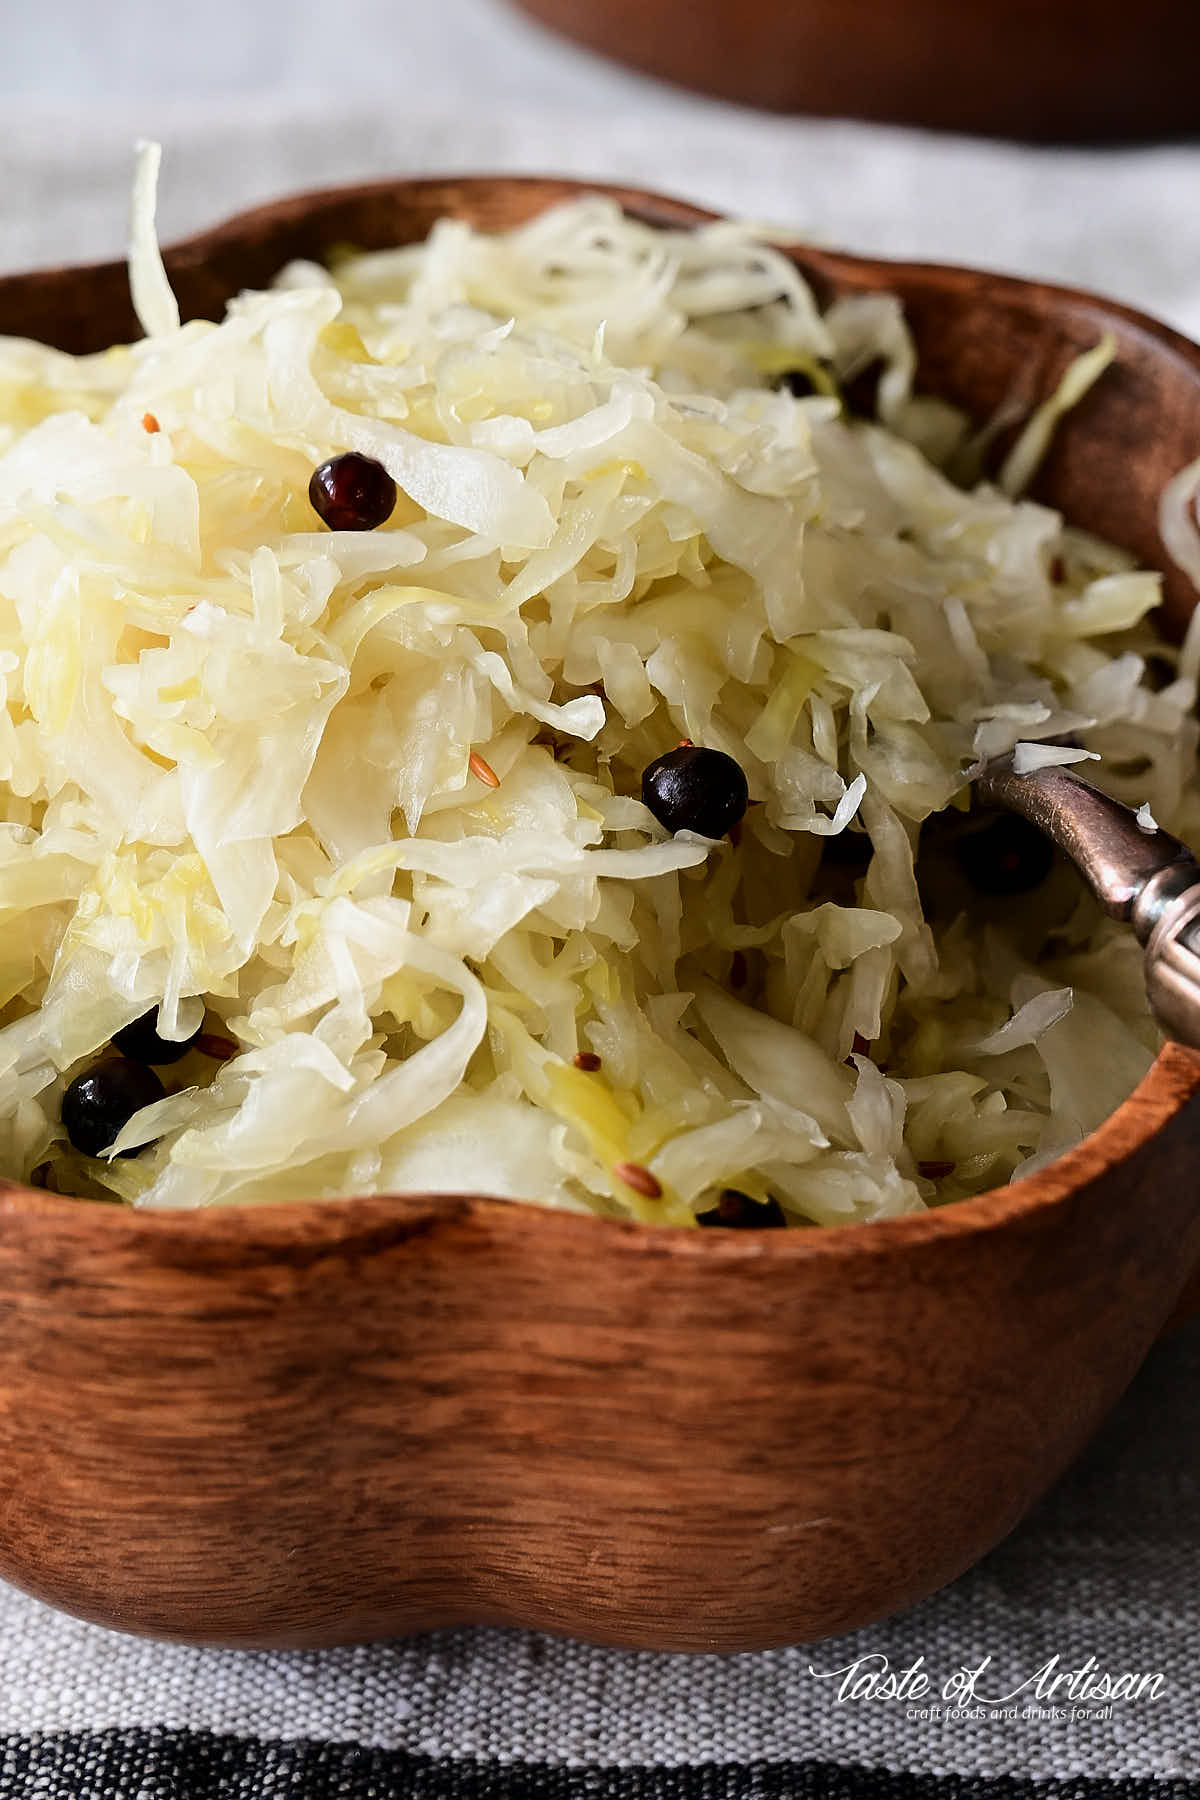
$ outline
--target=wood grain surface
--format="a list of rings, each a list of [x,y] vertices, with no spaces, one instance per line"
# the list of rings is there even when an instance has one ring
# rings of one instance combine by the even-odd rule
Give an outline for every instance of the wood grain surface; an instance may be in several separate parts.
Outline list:
[[[1003,1536],[1064,1468],[1129,1381],[1200,1259],[1200,1056],[1170,1046],[1130,1101],[1078,1149],[1027,1181],[935,1212],[837,1232],[699,1232],[624,1225],[480,1198],[400,1197],[159,1216],[0,1185],[0,1574],[59,1606],[123,1629],[240,1645],[322,1645],[460,1621],[516,1622],[630,1646],[731,1650],[802,1641],[855,1627],[915,1601],[963,1570]],[[1118,334],[1121,361],[1061,428],[1042,488],[1074,517],[1166,569],[1154,517],[1161,483],[1200,448],[1200,352],[1161,327],[1096,299],[1022,282],[803,251],[796,255],[823,294],[881,287],[901,294],[919,342],[923,385],[987,415],[1015,389],[1033,401],[1105,326]],[[444,213],[502,227],[575,190],[563,181],[398,182],[284,202],[176,249],[167,259],[186,316],[213,316],[237,287],[265,282],[286,257],[415,239]],[[111,266],[0,281],[0,328],[87,349],[133,333],[122,271]],[[700,216],[666,199],[620,192],[630,209],[662,222]],[[1168,568],[1168,626],[1178,630],[1195,596]]]
[[[1003,0],[1003,4],[949,4],[943,0],[713,0],[518,0],[525,10],[562,33],[609,56],[688,87],[774,110],[885,120],[953,130],[1054,141],[1192,136],[1200,125],[1200,103],[1193,74],[1200,51],[1200,16],[1189,0],[1148,0],[1136,7],[1119,0]]]

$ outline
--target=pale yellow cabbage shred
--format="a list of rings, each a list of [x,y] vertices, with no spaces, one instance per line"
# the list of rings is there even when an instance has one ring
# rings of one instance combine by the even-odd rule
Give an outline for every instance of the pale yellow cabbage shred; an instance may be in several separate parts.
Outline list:
[[[403,1190],[481,1192],[687,1225],[728,1185],[781,1204],[791,1225],[864,1222],[976,1191],[1079,1140],[1141,1077],[1155,1046],[1132,936],[1103,922],[1061,869],[1032,900],[980,900],[935,852],[931,921],[913,871],[920,821],[967,805],[966,773],[981,755],[1067,736],[1109,788],[1179,831],[1195,825],[1195,668],[1151,687],[1145,665],[1158,580],[1041,507],[986,486],[962,493],[937,471],[964,435],[957,414],[912,395],[912,345],[894,300],[860,296],[820,313],[794,266],[743,226],[655,232],[588,198],[497,238],[445,221],[422,246],[287,269],[271,292],[242,294],[221,322],[176,326],[146,238],[150,170],[133,264],[152,336],[130,348],[78,359],[12,340],[0,349],[0,1167],[68,1192],[171,1207]],[[182,1038],[202,1016],[239,1049],[223,1064],[194,1050],[165,1074],[168,1099],[134,1117],[109,1160],[76,1155],[58,1120],[63,1090],[122,1026],[160,1002],[162,1032]],[[685,736],[739,760],[753,799],[738,842],[669,837],[639,801],[642,768]],[[395,514],[375,532],[328,532],[306,498],[314,466],[350,448],[381,459],[401,489]],[[878,423],[850,420],[836,391],[874,358],[882,360]],[[847,830],[870,833],[870,866],[822,865],[823,846]],[[803,399],[769,385],[781,368],[804,368],[819,391]],[[621,1178],[629,1162],[649,1171],[658,1199]],[[472,751],[499,777],[491,789],[469,770]]]

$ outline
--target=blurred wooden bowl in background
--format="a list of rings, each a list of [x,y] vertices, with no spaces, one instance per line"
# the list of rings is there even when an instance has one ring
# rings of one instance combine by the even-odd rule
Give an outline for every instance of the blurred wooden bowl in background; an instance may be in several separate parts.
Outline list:
[[[1200,130],[1200,99],[1195,71],[1200,44],[1200,11],[1186,0],[1146,0],[1136,7],[1114,0],[1010,0],[1004,5],[974,5],[968,0],[685,0],[518,0],[525,10],[556,30],[612,58],[690,88],[771,110],[856,117],[959,131],[1052,141],[1148,138],[1193,134]]]

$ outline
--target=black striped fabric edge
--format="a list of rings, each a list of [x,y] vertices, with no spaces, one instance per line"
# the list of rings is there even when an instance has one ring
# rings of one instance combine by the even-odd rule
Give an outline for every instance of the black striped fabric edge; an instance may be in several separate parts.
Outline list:
[[[202,1731],[138,1728],[0,1738],[0,1800],[257,1800],[424,1800],[1200,1800],[1200,1779],[1072,1776],[1037,1780],[1015,1775],[926,1774],[812,1760],[641,1767],[576,1766],[438,1758],[401,1750],[307,1740],[268,1740]]]

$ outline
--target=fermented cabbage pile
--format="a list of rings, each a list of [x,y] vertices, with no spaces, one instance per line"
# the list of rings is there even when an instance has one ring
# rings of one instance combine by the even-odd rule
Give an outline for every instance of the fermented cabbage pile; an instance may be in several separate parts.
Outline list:
[[[862,294],[819,309],[794,265],[745,226],[652,230],[598,197],[568,203],[498,237],[446,219],[420,245],[285,268],[272,288],[235,298],[222,321],[180,324],[152,239],[149,164],[142,172],[131,274],[145,338],[78,359],[20,340],[0,347],[0,1168],[62,1192],[165,1208],[412,1190],[481,1193],[686,1226],[733,1189],[802,1228],[905,1215],[1003,1182],[1074,1144],[1136,1085],[1156,1050],[1133,934],[1105,919],[1058,862],[1022,892],[988,891],[986,823],[970,811],[970,770],[1018,744],[1025,764],[1087,759],[1087,773],[1173,831],[1195,830],[1197,640],[1171,651],[1147,625],[1159,579],[1019,494],[1061,409],[1103,373],[1112,345],[1100,344],[1020,437],[996,483],[977,479],[983,443],[949,407],[914,395],[914,349],[896,301]],[[102,1156],[72,1149],[60,1119],[65,1088],[153,1007],[160,1037],[183,1042],[203,1022],[225,1051],[187,1050]],[[665,831],[641,799],[642,771],[685,739],[735,758],[750,785],[745,820],[722,840]],[[314,468],[350,450],[379,461],[398,487],[396,510],[375,530],[326,529],[307,498]],[[1181,489],[1172,530],[1199,548]]]

